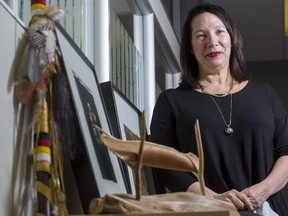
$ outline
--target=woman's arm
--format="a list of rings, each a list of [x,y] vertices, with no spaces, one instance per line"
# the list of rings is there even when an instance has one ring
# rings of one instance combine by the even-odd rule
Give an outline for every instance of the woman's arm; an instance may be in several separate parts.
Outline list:
[[[221,194],[218,194],[210,189],[206,187],[206,194],[217,199],[230,202],[234,204],[238,210],[247,210],[252,211],[262,206],[262,205],[269,197],[283,188],[287,184],[288,180],[288,156],[281,156],[276,162],[271,172],[264,180],[257,184],[251,186],[247,188],[240,192],[234,189]],[[200,194],[201,192],[200,185],[197,181],[188,187],[187,192],[192,192]]]
[[[275,163],[273,168],[271,172],[264,180],[259,183],[247,188],[242,191],[250,200],[253,205],[254,209],[256,209],[260,207],[269,197],[280,190],[287,184],[288,180],[288,156],[281,156]]]

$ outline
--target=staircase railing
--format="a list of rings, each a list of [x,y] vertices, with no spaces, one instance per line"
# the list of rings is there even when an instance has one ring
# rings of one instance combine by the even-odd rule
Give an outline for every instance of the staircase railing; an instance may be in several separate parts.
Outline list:
[[[142,110],[143,108],[144,92],[143,77],[143,58],[139,53],[132,40],[128,34],[120,20],[110,7],[110,47],[111,65],[110,78],[114,85],[137,107]],[[94,50],[97,49],[94,44],[95,25],[95,20],[97,16],[94,12],[95,5],[94,0],[46,0],[46,5],[57,5],[66,10],[65,17],[60,20],[60,23],[87,57],[94,65]],[[18,15],[21,20],[27,25],[31,17],[30,6],[30,1],[24,0],[19,0]]]

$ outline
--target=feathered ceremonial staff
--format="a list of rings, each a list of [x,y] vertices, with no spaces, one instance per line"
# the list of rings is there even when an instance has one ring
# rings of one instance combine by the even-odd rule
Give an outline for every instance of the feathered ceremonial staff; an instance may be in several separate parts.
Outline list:
[[[62,148],[55,128],[53,112],[52,76],[59,71],[58,57],[60,54],[57,44],[55,29],[55,21],[59,20],[64,13],[64,11],[58,7],[50,7],[46,9],[46,5],[45,0],[31,0],[31,9],[32,15],[27,31],[29,39],[26,45],[20,66],[17,82],[15,88],[15,94],[21,103],[29,106],[33,106],[33,112],[30,126],[28,129],[34,128],[34,166],[36,195],[35,202],[35,215],[68,215],[65,198],[62,168]]]

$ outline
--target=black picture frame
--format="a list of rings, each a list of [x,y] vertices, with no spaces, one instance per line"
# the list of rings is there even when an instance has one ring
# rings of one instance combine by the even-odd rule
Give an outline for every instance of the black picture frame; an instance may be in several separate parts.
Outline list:
[[[92,124],[97,124],[106,132],[111,134],[110,124],[99,83],[94,66],[88,59],[63,28],[63,27],[57,24],[56,29],[57,38],[60,48],[63,65],[63,69],[67,75],[75,108],[85,147],[86,158],[85,156],[73,163],[73,169],[84,212],[88,213],[89,204],[92,198],[105,196],[106,194],[127,193],[127,189],[122,164],[116,156],[105,147],[100,138],[99,133]]]
[[[121,91],[110,81],[106,82],[100,83],[100,87],[103,95],[104,101],[110,121],[112,130],[115,137],[124,140],[140,140],[141,122],[141,112]],[[148,195],[156,194],[155,182],[153,173],[152,168],[143,166],[142,173],[142,194]],[[132,194],[135,194],[135,189],[132,171],[128,167],[128,180],[130,181],[132,192]],[[147,139],[147,132],[146,137]]]

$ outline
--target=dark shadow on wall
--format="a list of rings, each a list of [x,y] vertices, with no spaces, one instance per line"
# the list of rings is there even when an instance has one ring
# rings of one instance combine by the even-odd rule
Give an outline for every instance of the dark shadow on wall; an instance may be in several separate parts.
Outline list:
[[[280,97],[284,106],[285,106],[287,111],[288,111],[288,59],[287,61],[281,60],[277,60],[279,61],[269,61],[253,62],[249,62],[245,65],[247,65],[247,72],[253,76],[251,81],[264,82],[269,83],[276,90]]]

